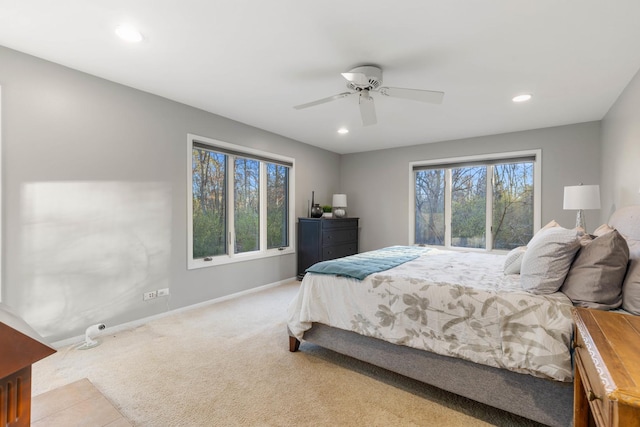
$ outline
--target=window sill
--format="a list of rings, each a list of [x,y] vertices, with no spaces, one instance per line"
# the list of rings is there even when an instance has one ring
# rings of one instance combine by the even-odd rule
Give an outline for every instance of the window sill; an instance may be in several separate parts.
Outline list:
[[[274,249],[261,252],[252,252],[240,254],[234,254],[233,256],[227,255],[223,255],[214,257],[209,261],[205,261],[203,258],[188,260],[188,264],[187,269],[190,270],[211,267],[230,264],[279,256],[294,254],[295,250],[291,247],[283,250]]]

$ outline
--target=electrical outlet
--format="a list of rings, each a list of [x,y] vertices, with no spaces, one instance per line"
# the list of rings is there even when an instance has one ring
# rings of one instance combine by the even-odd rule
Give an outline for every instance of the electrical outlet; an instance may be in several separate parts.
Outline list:
[[[152,299],[157,298],[158,294],[158,292],[156,291],[149,291],[151,292],[147,292],[143,293],[143,301],[146,301]]]
[[[169,288],[162,288],[164,289],[159,289],[157,292],[157,296],[160,297],[165,296],[169,296]]]

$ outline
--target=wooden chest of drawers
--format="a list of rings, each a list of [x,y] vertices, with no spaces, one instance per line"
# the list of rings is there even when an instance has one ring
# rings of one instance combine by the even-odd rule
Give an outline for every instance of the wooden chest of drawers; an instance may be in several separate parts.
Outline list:
[[[358,253],[358,218],[327,219],[323,218],[298,218],[297,248],[297,278],[301,281],[307,268],[318,262],[333,259]]]
[[[607,426],[640,427],[640,317],[591,309],[578,308],[574,310],[575,334],[574,421],[574,427],[584,427],[594,425],[601,427]]]

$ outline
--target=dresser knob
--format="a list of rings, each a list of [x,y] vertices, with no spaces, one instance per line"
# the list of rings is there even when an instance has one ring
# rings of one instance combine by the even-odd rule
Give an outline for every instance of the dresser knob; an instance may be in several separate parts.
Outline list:
[[[588,394],[588,399],[590,402],[595,400],[599,399],[599,398],[591,389]]]
[[[581,348],[583,346],[575,341],[572,341],[572,347],[573,349],[577,348]]]

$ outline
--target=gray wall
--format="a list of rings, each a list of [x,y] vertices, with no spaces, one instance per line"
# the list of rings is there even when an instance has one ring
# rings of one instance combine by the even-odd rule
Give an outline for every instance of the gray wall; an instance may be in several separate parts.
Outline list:
[[[602,205],[601,216],[601,222],[605,222],[613,211],[621,207],[640,204],[640,194],[638,194],[640,187],[640,72],[638,72],[625,89],[602,121],[601,128],[602,134],[601,139],[602,175],[601,198]]]
[[[187,132],[291,157],[296,159],[296,216],[305,216],[312,189],[316,191],[316,201],[330,203],[331,194],[339,191],[339,155],[304,144],[197,109],[0,47],[0,85],[2,89],[3,254],[2,301],[16,310],[50,342],[82,334],[87,326],[101,321],[111,326],[296,276],[295,254],[190,271],[186,270],[187,214]],[[142,302],[142,292],[169,287],[172,297]],[[336,171],[317,179],[319,170]]]
[[[339,192],[348,194],[348,215],[361,217],[361,251],[408,242],[409,162],[413,161],[542,148],[542,223],[555,219],[567,227],[574,224],[575,212],[562,210],[563,185],[600,183],[600,122],[596,122],[341,156],[212,114],[0,47],[0,84],[2,88],[3,238],[2,301],[16,309],[50,342],[82,334],[88,325],[100,321],[112,326],[295,276],[295,254],[196,270],[186,270],[187,172],[186,134],[191,133],[296,158],[296,216],[305,216],[312,189],[319,203],[330,203],[331,194]],[[627,136],[638,135],[638,127],[627,116],[638,111],[637,77],[631,106],[618,107],[620,116],[608,114],[602,134],[625,140],[625,150],[632,148]],[[625,176],[614,182],[605,181],[606,187],[619,188],[622,181],[631,179],[633,159],[619,156],[602,164],[603,170],[629,169]],[[141,293],[169,286],[172,297],[142,302]],[[591,229],[599,224],[600,212],[588,211],[587,224]],[[317,180],[317,170],[334,171]],[[640,186],[636,181],[629,191]]]
[[[361,217],[361,250],[370,250],[396,244],[407,244],[409,240],[408,227],[409,163],[415,161],[534,149],[542,149],[542,225],[553,219],[567,227],[574,227],[576,211],[563,211],[563,187],[567,185],[588,184],[598,184],[600,180],[600,122],[591,122],[581,124],[488,136],[401,148],[345,155],[341,159],[341,189],[348,195],[349,215]],[[591,231],[599,225],[599,211],[586,211],[587,226]]]

